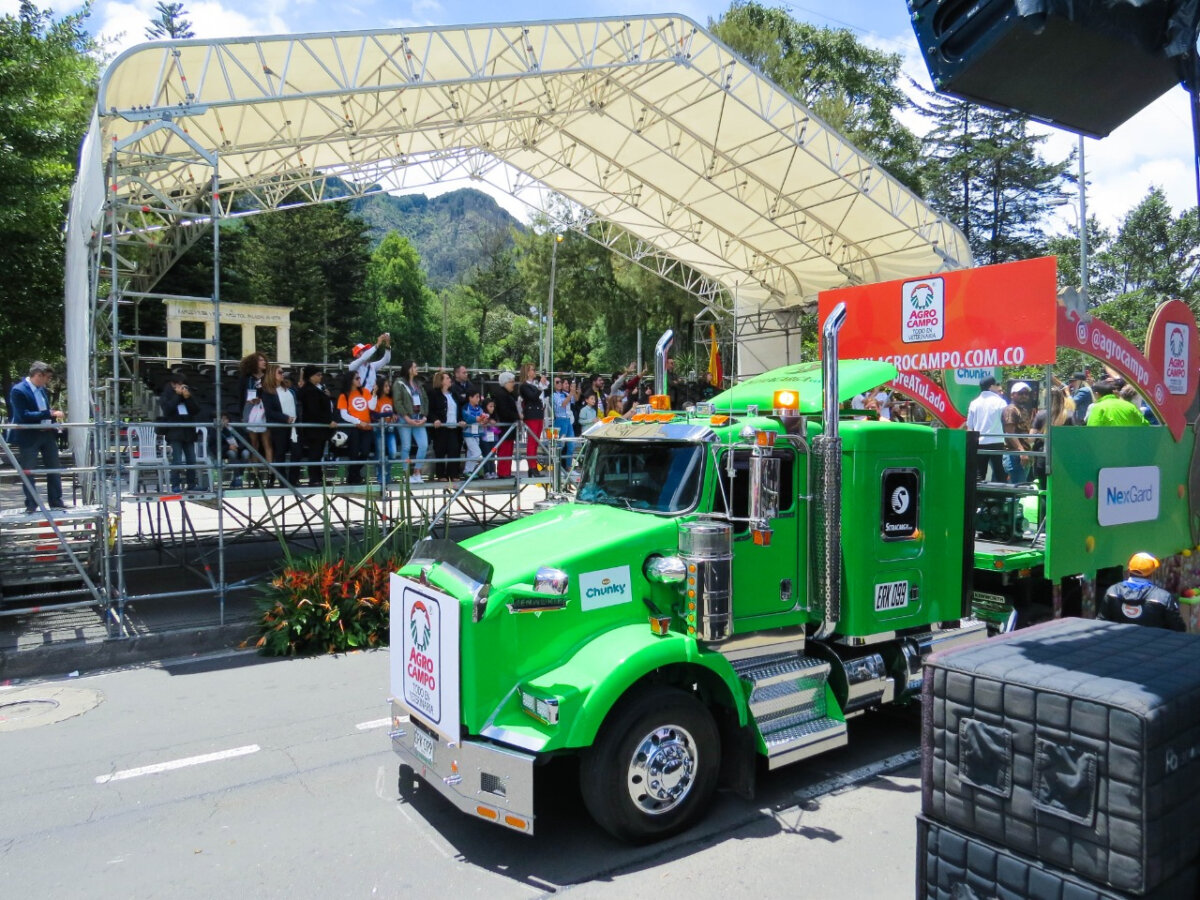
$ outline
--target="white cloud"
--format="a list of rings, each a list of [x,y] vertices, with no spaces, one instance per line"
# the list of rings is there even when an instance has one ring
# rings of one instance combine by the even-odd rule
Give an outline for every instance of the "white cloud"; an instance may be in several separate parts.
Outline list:
[[[208,39],[279,33],[286,33],[287,25],[280,12],[289,5],[287,0],[276,0],[255,6],[252,16],[232,6],[210,0],[205,2],[190,3],[185,6],[185,18],[191,22],[195,38]],[[133,2],[108,2],[102,6],[96,31],[101,38],[111,42],[109,50],[119,52],[147,40],[145,30],[155,16],[155,0],[133,0]]]
[[[1085,139],[1085,160],[1088,182],[1089,215],[1096,215],[1106,227],[1112,227],[1155,186],[1163,188],[1170,203],[1177,213],[1197,204],[1192,151],[1192,136],[1187,94],[1180,88],[1175,88],[1122,125],[1107,137],[1099,140]],[[1064,135],[1056,141],[1068,141],[1068,149],[1078,143],[1075,135]]]

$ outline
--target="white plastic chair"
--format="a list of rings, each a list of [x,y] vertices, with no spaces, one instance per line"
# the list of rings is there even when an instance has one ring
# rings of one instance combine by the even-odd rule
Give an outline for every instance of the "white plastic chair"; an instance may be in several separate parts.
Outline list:
[[[138,493],[141,487],[143,473],[152,474],[157,488],[162,491],[169,462],[166,457],[165,441],[158,435],[154,425],[129,425],[128,430],[127,446],[129,477],[129,492]]]
[[[197,472],[197,484],[203,490],[211,490],[212,467],[213,463],[210,456],[208,438],[209,428],[205,426],[196,426],[195,454],[197,465],[201,467]]]

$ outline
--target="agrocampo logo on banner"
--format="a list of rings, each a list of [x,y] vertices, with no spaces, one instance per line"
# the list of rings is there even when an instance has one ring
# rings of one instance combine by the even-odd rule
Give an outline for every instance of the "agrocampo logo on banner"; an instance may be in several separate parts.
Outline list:
[[[944,291],[944,280],[938,276],[904,283],[901,288],[902,298],[902,339],[904,343],[924,342],[942,340],[945,330]]]
[[[1164,370],[1164,380],[1170,394],[1179,395],[1187,393],[1188,383],[1188,372],[1189,338],[1187,326],[1176,323],[1168,323],[1166,330],[1166,356]]]

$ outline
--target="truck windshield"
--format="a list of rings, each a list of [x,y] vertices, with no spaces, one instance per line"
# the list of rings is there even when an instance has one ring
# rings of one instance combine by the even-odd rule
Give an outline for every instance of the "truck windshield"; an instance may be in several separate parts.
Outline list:
[[[580,502],[603,504],[664,513],[674,513],[688,510],[695,504],[699,493],[705,448],[699,444],[661,441],[645,442],[597,440],[590,442],[576,496]]]

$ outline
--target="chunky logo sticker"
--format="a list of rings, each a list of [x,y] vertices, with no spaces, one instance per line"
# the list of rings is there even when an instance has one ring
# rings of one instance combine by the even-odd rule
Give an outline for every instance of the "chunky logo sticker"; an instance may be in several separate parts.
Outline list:
[[[579,585],[582,610],[587,611],[632,601],[633,597],[630,567],[626,565],[602,570],[582,573],[579,577]]]

